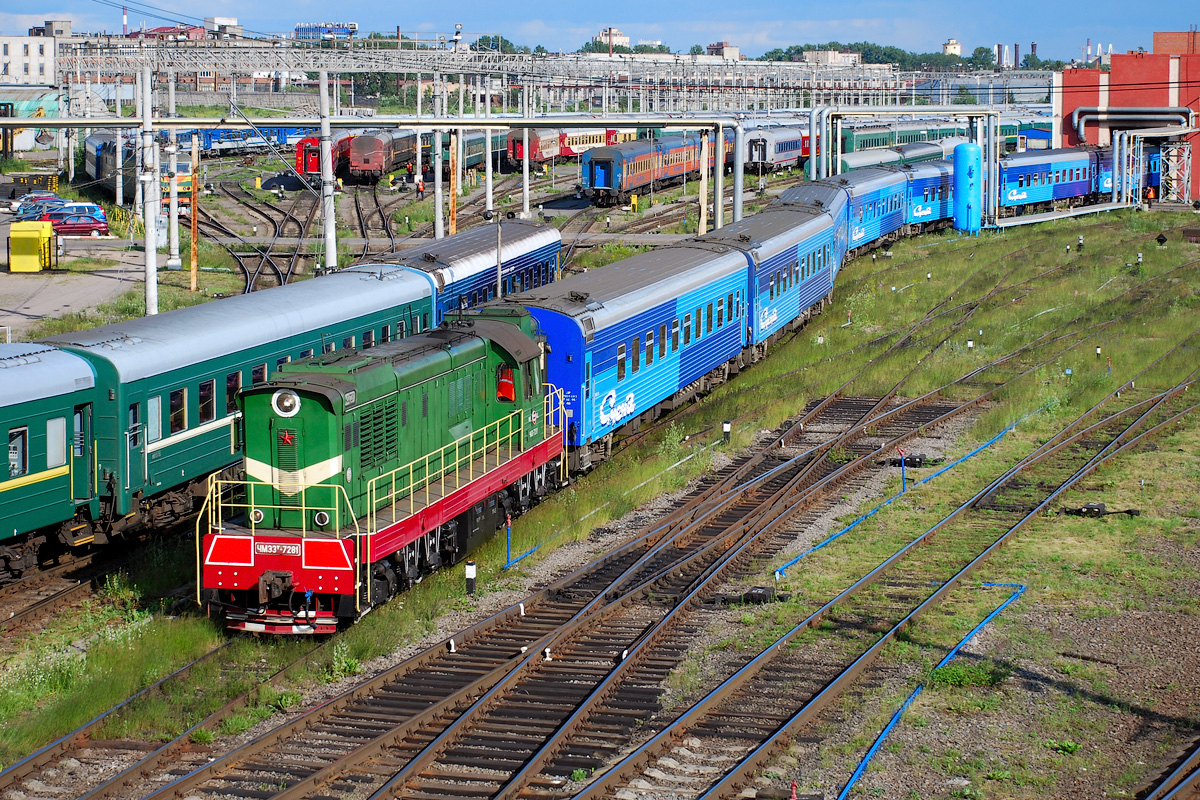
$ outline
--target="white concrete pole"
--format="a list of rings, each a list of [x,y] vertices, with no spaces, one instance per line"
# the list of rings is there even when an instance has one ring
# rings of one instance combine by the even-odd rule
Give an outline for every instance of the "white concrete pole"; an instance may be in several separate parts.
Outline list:
[[[490,128],[485,130],[485,210],[494,210],[493,188],[492,147],[491,141],[492,132]],[[485,119],[491,116],[492,77],[489,73],[486,77],[486,85],[484,95],[484,111]]]
[[[168,224],[169,246],[169,254],[166,264],[168,268],[181,268],[182,264],[180,257],[179,246],[180,241],[179,233],[178,174],[178,129],[172,128],[170,132],[170,143],[168,148],[170,184],[169,189],[169,220]],[[168,87],[168,115],[173,118],[176,114],[176,75],[170,72]]]
[[[529,127],[524,127],[521,134],[523,147],[522,170],[522,219],[530,219],[530,188],[529,183],[530,179],[529,154]],[[528,77],[526,78],[522,89],[523,105],[523,117],[530,118],[530,101]]]
[[[456,140],[456,193],[460,195],[465,194],[463,186],[464,170],[463,164],[465,149],[464,151],[465,131],[460,126]],[[465,117],[464,103],[465,81],[465,74],[459,72],[458,81],[458,116],[461,122]]]
[[[115,202],[117,207],[124,207],[124,150],[123,145],[125,138],[125,130],[116,128],[114,138],[116,146],[116,174],[114,178],[114,186]],[[123,76],[117,75],[114,83],[117,88],[116,101],[116,116],[120,119],[123,115],[121,91],[123,87]]]
[[[134,148],[135,152],[135,195],[134,202],[136,215],[145,223],[144,207],[144,183],[141,178],[143,167],[144,148],[139,146]],[[140,118],[145,118],[149,115],[145,112],[144,101],[145,97],[143,73],[139,72],[136,76],[135,85],[135,114]]]
[[[724,137],[723,126],[717,125],[716,130],[716,155],[714,189],[714,203],[713,226],[714,230],[721,228],[723,224],[723,202],[724,187],[723,183],[724,155]]]
[[[743,195],[744,173],[745,139],[745,129],[739,120],[735,128],[734,151],[734,161],[733,214],[734,222],[740,221],[743,216]]]
[[[325,247],[325,267],[329,270],[337,269],[336,230],[336,223],[334,199],[334,179],[332,159],[332,143],[330,119],[330,105],[328,75],[328,70],[321,70],[319,74],[319,110],[321,123],[320,142],[320,151],[322,210],[322,216]]]
[[[157,182],[158,176],[154,169],[155,165],[152,122],[151,114],[152,106],[152,69],[148,66],[142,71],[142,161],[143,169],[139,176],[139,183],[146,184],[141,193],[145,203],[143,210],[145,265],[144,275],[146,316],[156,315],[158,311],[156,238],[155,233],[155,212],[153,208],[154,193],[151,182]]]
[[[421,139],[422,133],[418,129],[415,163],[415,170],[414,174],[417,181],[423,180],[423,173]],[[422,115],[423,91],[422,80],[422,75],[419,71],[416,75],[416,117],[419,122]]]
[[[443,131],[439,129],[433,132],[432,144],[433,150],[432,159],[434,187],[434,239],[441,239],[445,237],[444,202],[442,179],[443,165]],[[444,116],[444,103],[445,99],[440,90],[439,83],[439,77],[435,74],[433,87],[434,114],[435,118]]]

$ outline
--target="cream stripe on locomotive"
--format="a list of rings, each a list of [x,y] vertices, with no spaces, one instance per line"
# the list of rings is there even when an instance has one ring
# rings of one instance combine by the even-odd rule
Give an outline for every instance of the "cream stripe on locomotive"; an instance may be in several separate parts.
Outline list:
[[[319,484],[341,473],[343,460],[340,454],[324,461],[296,471],[281,470],[273,466],[251,458],[245,458],[245,471],[248,477],[270,484],[284,495],[293,496],[297,494],[305,487]]]

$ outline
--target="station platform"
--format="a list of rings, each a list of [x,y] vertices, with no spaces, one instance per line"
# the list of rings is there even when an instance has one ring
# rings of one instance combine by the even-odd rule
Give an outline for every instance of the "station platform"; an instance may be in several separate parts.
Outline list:
[[[1107,203],[1060,211],[1021,215],[1021,216],[1001,218],[994,227],[1001,229],[1023,225],[1034,224],[1053,220],[1120,210],[1132,207],[1122,203]]]

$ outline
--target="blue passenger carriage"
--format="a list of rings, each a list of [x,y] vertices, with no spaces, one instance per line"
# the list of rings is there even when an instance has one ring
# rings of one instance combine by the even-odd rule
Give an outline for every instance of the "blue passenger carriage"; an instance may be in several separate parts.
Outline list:
[[[1002,158],[1000,164],[1000,204],[1002,208],[1026,207],[1043,205],[1048,208],[1057,201],[1070,201],[1087,197],[1095,193],[1098,160],[1096,151],[1080,149],[1049,150],[1010,154]],[[1100,188],[1101,193],[1107,190]]]
[[[655,416],[718,384],[736,368],[745,340],[749,267],[745,253],[720,244],[694,240],[676,247],[640,254],[603,268],[572,277],[513,298],[531,311],[549,342],[547,374],[555,385],[564,388],[572,468],[585,470],[609,455],[615,431],[631,432]]]
[[[953,218],[953,165],[949,161],[938,160],[920,163],[904,169],[908,179],[907,200],[905,222],[908,227],[907,233],[914,235],[945,226]]]
[[[906,221],[908,182],[903,171],[881,167],[861,170],[853,173],[853,181],[847,183],[850,196],[849,209],[849,248],[854,252],[896,239]]]

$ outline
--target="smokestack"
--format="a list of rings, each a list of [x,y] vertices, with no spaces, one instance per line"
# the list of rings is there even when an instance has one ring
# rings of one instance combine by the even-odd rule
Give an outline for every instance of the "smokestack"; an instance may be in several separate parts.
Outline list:
[[[1019,49],[1019,43],[1013,43],[1013,65],[1014,69],[1019,68],[1020,64]]]
[[[123,31],[123,35],[127,37],[128,35],[128,22],[127,7],[123,6],[122,11]]]
[[[1037,41],[1032,41],[1031,44],[1031,53],[1035,58],[1037,55]]]
[[[1088,37],[1086,46],[1085,63],[1090,63],[1092,60],[1092,52],[1091,41]]]
[[[1001,67],[1003,66],[1003,44],[998,42],[995,46],[995,60],[996,66]]]

